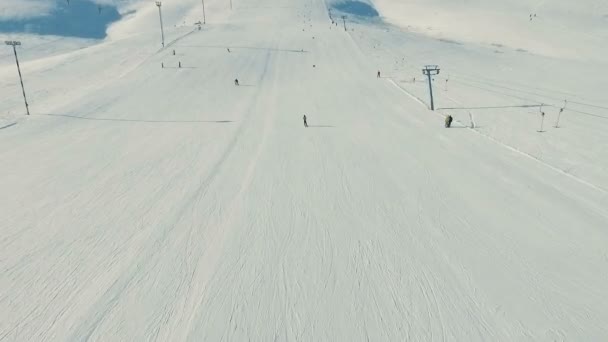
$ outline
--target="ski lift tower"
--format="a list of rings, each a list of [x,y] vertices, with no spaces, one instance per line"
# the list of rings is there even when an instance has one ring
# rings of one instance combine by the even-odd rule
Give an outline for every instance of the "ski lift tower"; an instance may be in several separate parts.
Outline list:
[[[155,3],[159,10],[160,25],[161,31],[162,46],[164,47],[165,46],[164,37],[164,31],[162,17],[162,13],[161,9],[162,3],[161,1],[156,1]]]
[[[428,80],[429,86],[431,105],[431,110],[435,111],[434,110],[434,101],[433,97],[432,80],[432,76],[438,75],[440,72],[439,66],[435,65],[426,65],[424,69],[422,69],[423,74],[427,76]]]
[[[19,76],[23,95],[25,104],[26,110],[27,115],[30,115],[28,102],[27,101],[26,95],[22,78],[22,75],[20,69],[16,47],[21,45],[21,42],[17,41],[5,41],[5,44],[13,47],[14,54],[18,71]]]
[[[202,0],[203,12],[203,24],[206,24],[206,20],[205,5],[204,0]]]

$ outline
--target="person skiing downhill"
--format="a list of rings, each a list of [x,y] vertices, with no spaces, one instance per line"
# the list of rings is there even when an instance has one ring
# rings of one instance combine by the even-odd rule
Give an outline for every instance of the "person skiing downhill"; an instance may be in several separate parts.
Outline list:
[[[303,115],[303,119],[304,127],[308,127],[307,120],[307,119],[306,115]]]
[[[235,86],[239,86],[239,82],[238,79],[235,79],[234,82]]]
[[[379,70],[377,73],[377,78],[380,78],[381,77],[381,73]]]

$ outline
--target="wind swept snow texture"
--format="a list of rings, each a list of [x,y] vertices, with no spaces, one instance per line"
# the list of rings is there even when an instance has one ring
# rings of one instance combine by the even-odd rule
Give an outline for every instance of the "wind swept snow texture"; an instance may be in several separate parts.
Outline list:
[[[10,18],[4,18],[0,17],[0,33],[22,33],[96,39],[100,39],[105,38],[107,27],[112,23],[119,20],[121,16],[115,7],[111,5],[99,5],[91,1],[85,0],[72,0],[69,4],[65,1],[61,0],[55,0],[56,4],[49,9],[48,12],[38,16],[34,16]]]
[[[324,0],[232,0],[205,0],[207,23],[200,31],[194,23],[203,19],[200,0],[163,1],[166,49],[161,47],[157,7],[150,1],[132,5],[138,12],[110,26],[108,38],[86,48],[43,54],[54,41],[22,41],[22,70],[32,116],[26,116],[11,48],[0,52],[0,341],[604,341],[608,336],[608,229],[608,106],[605,99],[606,62],[593,63],[543,57],[494,46],[459,45],[369,21],[347,22],[349,32],[331,25]],[[443,72],[434,78],[437,112],[427,110],[428,84],[420,78],[423,64],[439,64]],[[558,108],[566,96],[570,101],[558,129],[554,127]],[[544,132],[537,133],[541,105],[546,114]],[[452,129],[443,128],[443,115],[453,115]],[[477,128],[466,128],[471,117]],[[302,127],[305,114],[310,127]]]

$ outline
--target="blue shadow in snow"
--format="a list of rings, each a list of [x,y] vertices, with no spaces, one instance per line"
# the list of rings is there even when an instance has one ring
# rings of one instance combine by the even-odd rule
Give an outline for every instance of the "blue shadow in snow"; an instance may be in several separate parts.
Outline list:
[[[100,7],[89,0],[70,0],[69,4],[64,0],[55,0],[55,6],[48,15],[29,18],[0,19],[0,32],[7,33],[26,33],[33,34],[96,39],[101,39],[106,37],[106,32],[108,25],[121,19],[121,15],[114,6],[104,5]]]
[[[336,9],[342,12],[362,17],[372,18],[380,16],[374,7],[364,2],[353,0],[355,1],[347,1],[339,3],[333,6]]]

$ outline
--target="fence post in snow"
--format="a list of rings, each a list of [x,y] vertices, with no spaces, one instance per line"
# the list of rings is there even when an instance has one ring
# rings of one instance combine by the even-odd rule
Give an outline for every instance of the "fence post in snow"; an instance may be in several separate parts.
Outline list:
[[[554,127],[557,128],[559,128],[559,123],[562,112],[564,111],[567,105],[567,100],[564,100],[564,106],[561,108],[560,108],[557,119],[556,124]]]
[[[542,104],[540,108],[541,119],[540,126],[540,130],[537,132],[544,132],[543,130],[543,126],[544,122],[545,112],[542,111]]]

